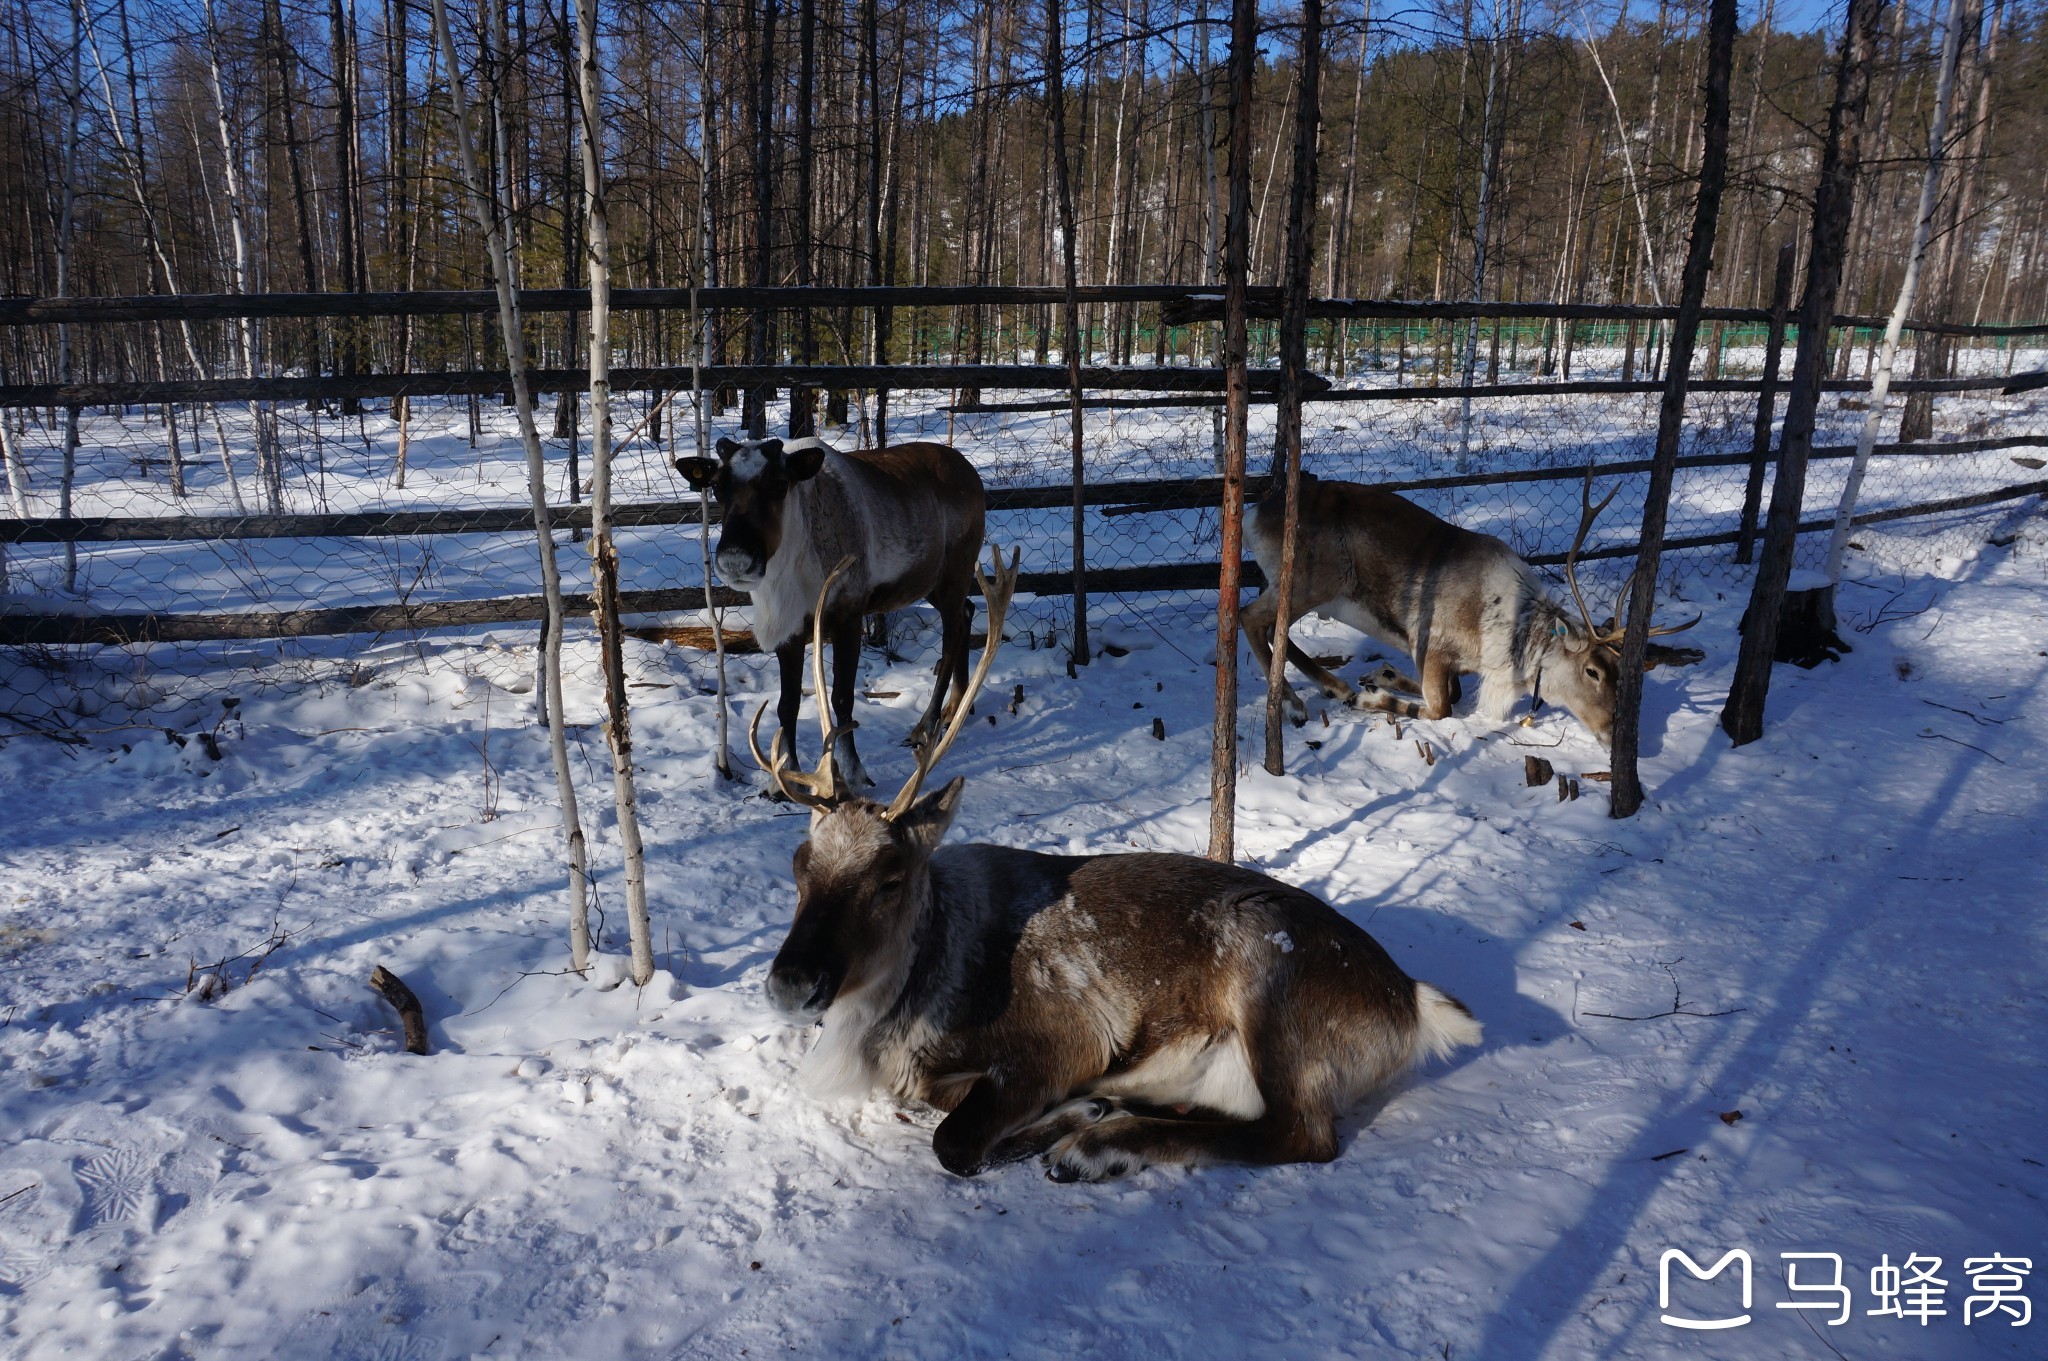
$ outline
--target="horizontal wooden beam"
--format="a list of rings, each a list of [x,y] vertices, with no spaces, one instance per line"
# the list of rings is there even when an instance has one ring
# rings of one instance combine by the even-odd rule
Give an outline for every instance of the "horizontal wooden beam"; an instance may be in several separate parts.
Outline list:
[[[511,389],[506,371],[452,371],[435,373],[341,375],[12,385],[0,386],[0,407],[105,407],[138,404],[272,402],[440,396],[502,396]],[[613,391],[685,392],[700,383],[704,390],[726,387],[888,388],[938,390],[988,387],[1065,390],[1069,385],[1069,371],[1058,365],[758,365],[623,367],[610,370]],[[1084,367],[1083,387],[1172,392],[1222,392],[1226,375],[1220,367]],[[529,369],[530,390],[537,393],[580,392],[589,386],[588,370]],[[1279,369],[1253,369],[1249,378],[1254,392],[1277,391]],[[1328,380],[1310,374],[1312,394],[1328,387]]]
[[[1461,385],[1426,385],[1341,389],[1332,385],[1306,393],[1303,400],[1313,403],[1369,403],[1436,400],[1641,394],[1662,393],[1666,385],[1660,380],[1582,380],[1566,382],[1531,382]],[[1898,379],[1889,384],[1889,391],[1947,393],[1997,390],[2002,396],[2028,390],[2006,377],[1982,376],[1933,380]],[[1109,396],[1084,399],[1083,407],[1103,409],[1200,408],[1224,405],[1224,396],[1201,392],[1168,396]],[[958,403],[946,408],[958,415],[1065,411],[1072,403],[1062,400]],[[1689,393],[1759,393],[1763,387],[1760,379],[1701,379],[1688,383]],[[1869,379],[1827,380],[1821,383],[1822,392],[1845,394],[1868,393],[1874,387]],[[1254,392],[1253,405],[1271,405],[1277,401],[1276,392]]]
[[[499,507],[467,510],[389,511],[307,515],[259,515],[0,519],[0,544],[214,541],[283,538],[366,537],[532,532],[532,513],[528,508]],[[1213,506],[1221,500],[1221,478],[1194,478],[1143,482],[1092,482],[1083,487],[1083,502],[1113,515]],[[1515,469],[1381,482],[1376,484],[1397,492],[1579,479],[1583,466]],[[2048,433],[1932,443],[1881,443],[1873,447],[1873,456],[1948,457],[2048,445]],[[621,504],[612,509],[613,524],[619,527],[695,526],[701,519],[697,501]],[[988,489],[985,506],[993,512],[1064,508],[1073,504],[1072,486]],[[1686,455],[1678,460],[1679,468],[1747,467],[1752,455]],[[558,531],[590,528],[589,506],[551,507],[551,522]],[[1649,460],[1624,460],[1594,466],[1596,478],[1648,472]],[[1808,457],[1815,460],[1852,458],[1854,445],[1813,447]],[[1254,499],[1266,492],[1267,480],[1256,474],[1246,479],[1246,494]],[[714,524],[721,518],[715,503],[710,510]]]
[[[511,380],[503,370],[425,373],[56,384],[0,385],[0,408],[116,407],[143,404],[210,404],[483,395],[502,398]],[[751,386],[915,390],[1010,389],[1066,390],[1068,371],[1055,365],[977,365],[727,365],[694,370],[680,366],[615,368],[610,379],[613,391],[685,392],[698,380],[704,389]],[[1663,382],[1602,380],[1338,389],[1320,374],[1305,374],[1305,401],[1352,403],[1659,393]],[[1108,397],[1084,403],[1099,406],[1203,407],[1223,403],[1224,370],[1210,367],[1094,367],[1081,370],[1084,389],[1176,394],[1161,398]],[[1889,385],[1893,393],[2010,391],[2015,381],[2002,375],[1944,379],[1899,379]],[[535,370],[527,376],[535,394],[583,391],[589,383],[586,370]],[[950,408],[963,414],[1065,410],[1066,400],[1010,403],[962,403]],[[1692,382],[1688,390],[1706,393],[1760,392],[1760,379],[1705,379]],[[1256,401],[1270,402],[1279,387],[1279,369],[1250,369],[1250,385]],[[1870,379],[1824,380],[1822,391],[1846,394],[1870,392]]]
[[[383,292],[154,295],[115,297],[0,297],[0,325],[273,318],[312,319],[494,314],[499,306],[494,290],[416,290]],[[836,287],[619,288],[611,292],[611,306],[617,311],[771,309],[776,311],[826,307],[895,308],[1058,304],[1065,296],[1058,286],[936,286]],[[1197,291],[1191,285],[1083,285],[1077,290],[1081,302],[1165,303]],[[525,289],[518,298],[525,314],[588,311],[587,289]]]
[[[1678,308],[1674,305],[1618,304],[1570,304],[1545,301],[1519,302],[1429,302],[1325,298],[1309,300],[1308,315],[1315,319],[1344,319],[1398,322],[1481,319],[1586,321],[1674,321]],[[1986,338],[2048,334],[2048,323],[1970,324],[1909,320],[1903,326],[1908,331]],[[1170,326],[1222,321],[1223,294],[1213,289],[1162,304],[1162,320]],[[1772,318],[1769,310],[1758,308],[1704,307],[1700,318],[1706,322],[1766,323]],[[1246,311],[1252,319],[1278,320],[1282,311],[1278,290],[1254,290]],[[1833,317],[1832,328],[1878,329],[1888,325],[1889,318],[1844,314]]]
[[[547,616],[542,596],[272,611],[238,611],[207,614],[159,613],[37,613],[0,611],[0,646],[115,645],[284,638],[308,636],[423,631],[538,621]],[[1195,565],[1091,570],[1091,590],[1177,590],[1216,586],[1217,568]],[[621,612],[628,615],[702,610],[706,599],[703,587],[690,587],[622,592]],[[1057,596],[1071,592],[1070,572],[1020,574],[1016,589],[1022,593]],[[722,586],[713,586],[713,601],[720,607],[747,607],[750,597]],[[595,608],[588,593],[565,595],[565,608],[571,619],[586,616]]]
[[[0,611],[0,646],[157,643],[428,630],[535,621],[546,616],[541,596],[291,611],[206,614],[47,614]],[[1088,586],[1095,593],[1214,591],[1220,582],[1218,562],[1091,569]],[[2048,479],[1979,493],[1856,515],[1852,523],[1858,526],[1974,509],[2048,493]],[[704,605],[702,586],[623,593],[622,611],[631,614],[698,610]],[[1058,597],[1072,590],[1069,572],[1021,574],[1017,587],[1019,593]],[[1736,532],[1666,538],[1665,551],[1732,545]],[[1584,551],[1581,561],[1633,557],[1640,545],[1622,544]],[[714,601],[721,606],[745,605],[747,598],[724,587],[714,587]],[[591,597],[577,593],[564,600],[571,615],[579,616],[592,610]],[[1265,582],[1255,563],[1246,562],[1241,575],[1245,586],[1263,588]],[[1802,522],[1800,534],[1832,530],[1832,517]],[[1557,565],[1567,555],[1547,552],[1526,558],[1533,565]]]
[[[493,290],[414,290],[354,293],[323,292],[54,298],[26,296],[0,297],[0,325],[214,320],[246,317],[328,319],[495,313],[497,301]],[[1065,293],[1057,286],[925,286],[650,288],[613,290],[612,307],[618,311],[767,309],[781,311],[818,307],[899,308],[982,306],[1046,306],[1061,302]],[[1324,298],[1310,302],[1311,317],[1396,321],[1472,319],[1665,320],[1676,318],[1675,306],[1549,302],[1463,302]],[[1080,285],[1079,302],[1160,303],[1167,325],[1184,325],[1221,319],[1222,293],[1211,284]],[[1907,321],[1908,330],[1977,337],[2048,335],[2048,322],[1984,325]],[[525,289],[519,303],[528,314],[587,311],[587,289]],[[1248,305],[1255,318],[1278,319],[1282,290],[1271,285],[1248,288]],[[1765,322],[1770,313],[1759,308],[1707,308],[1702,318],[1709,321]],[[1887,319],[1846,314],[1833,319],[1835,327],[1881,328]]]

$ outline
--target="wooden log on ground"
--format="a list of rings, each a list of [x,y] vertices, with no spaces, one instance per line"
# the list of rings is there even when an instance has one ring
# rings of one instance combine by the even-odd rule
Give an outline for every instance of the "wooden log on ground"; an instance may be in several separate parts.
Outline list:
[[[407,1050],[418,1055],[429,1055],[430,1049],[423,1009],[417,997],[401,978],[380,964],[374,968],[369,982],[397,1011],[402,1021]]]
[[[686,647],[702,651],[712,651],[716,645],[712,630],[708,625],[685,625],[681,626],[633,627],[624,630],[627,635],[637,639]],[[722,630],[724,651],[729,655],[754,655],[762,651],[751,630],[728,627]]]

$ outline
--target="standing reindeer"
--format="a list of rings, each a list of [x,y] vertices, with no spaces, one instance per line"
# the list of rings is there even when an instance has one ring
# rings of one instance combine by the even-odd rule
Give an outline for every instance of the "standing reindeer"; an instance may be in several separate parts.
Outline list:
[[[920,799],[921,784],[962,728],[966,701],[887,807],[843,790],[834,769],[830,731],[816,773],[791,771],[785,754],[761,755],[757,709],[749,745],[787,796],[812,808],[809,839],[795,852],[796,917],[771,969],[765,992],[779,1011],[823,1027],[802,1065],[804,1078],[822,1090],[856,1095],[876,1088],[947,1111],[932,1140],[940,1164],[960,1176],[1041,1154],[1054,1181],[1104,1180],[1157,1163],[1330,1161],[1338,1154],[1336,1114],[1416,1063],[1480,1041],[1481,1028],[1461,1002],[1403,972],[1368,934],[1312,895],[1246,869],[1173,854],[1047,855],[989,845],[940,846],[961,800],[962,778]],[[987,581],[988,638],[966,692],[969,703],[987,678],[1017,573],[997,556]]]
[[[721,533],[715,559],[721,580],[751,595],[756,641],[777,656],[781,687],[775,748],[795,759],[794,740],[800,705],[807,615],[816,601],[814,634],[834,647],[831,702],[838,766],[856,789],[871,785],[855,748],[853,710],[863,618],[928,600],[941,616],[942,641],[933,694],[909,741],[922,746],[937,728],[949,684],[958,705],[965,689],[973,607],[968,594],[985,529],[984,491],[976,470],[956,449],[930,442],[850,453],[835,451],[816,439],[721,440],[716,459],[680,457],[675,464],[691,487],[714,493],[721,510]],[[820,591],[829,565],[849,556],[853,561],[834,592]],[[816,686],[820,714],[826,710],[827,688]]]
[[[1590,466],[1582,493],[1582,516],[1564,570],[1580,615],[1575,621],[1544,590],[1533,569],[1497,538],[1449,524],[1389,490],[1301,475],[1296,558],[1288,624],[1311,610],[1335,618],[1414,658],[1420,682],[1385,667],[1354,689],[1288,641],[1287,658],[1332,698],[1355,707],[1440,720],[1462,696],[1461,672],[1478,672],[1482,680],[1481,714],[1502,723],[1522,695],[1553,699],[1575,714],[1604,745],[1611,745],[1621,631],[1611,619],[1597,626],[1587,610],[1574,567],[1588,530],[1616,493],[1592,504]],[[1283,489],[1277,486],[1258,505],[1248,539],[1269,584],[1280,579]],[[1241,615],[1241,625],[1263,673],[1268,674],[1279,599],[1270,585]],[[1289,684],[1282,700],[1297,726],[1306,720],[1305,706]],[[1699,659],[1677,649],[1653,648],[1652,664]],[[1652,627],[1651,636],[1680,632],[1698,620],[1674,627]],[[1389,691],[1421,697],[1420,706]]]

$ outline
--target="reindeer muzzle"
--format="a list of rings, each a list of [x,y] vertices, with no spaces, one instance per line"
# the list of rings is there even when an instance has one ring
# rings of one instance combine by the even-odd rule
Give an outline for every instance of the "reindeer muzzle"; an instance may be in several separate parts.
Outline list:
[[[723,583],[735,590],[750,591],[760,585],[765,576],[765,563],[758,554],[721,546],[715,559],[718,576]]]
[[[830,1005],[837,991],[837,980],[823,972],[772,969],[764,989],[772,1005],[782,1014],[793,1019],[811,1020],[821,1015]]]

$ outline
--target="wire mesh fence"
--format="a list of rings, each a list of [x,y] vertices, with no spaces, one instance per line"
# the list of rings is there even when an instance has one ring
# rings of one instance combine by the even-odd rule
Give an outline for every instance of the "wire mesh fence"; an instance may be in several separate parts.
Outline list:
[[[521,667],[535,620],[539,578],[527,504],[525,461],[512,410],[496,395],[333,403],[173,403],[82,410],[66,479],[66,410],[10,409],[12,519],[0,522],[10,646],[0,650],[0,708],[18,728],[73,732],[202,723],[224,687],[362,683],[399,665]],[[1405,386],[1430,379],[1426,332],[1349,324],[1322,337],[1347,376],[1304,410],[1305,467],[1322,477],[1392,484],[1436,515],[1497,536],[1538,564],[1561,559],[1579,519],[1579,472],[1589,463],[1620,491],[1587,542],[1585,579],[1609,600],[1630,565],[1660,400],[1655,392],[1472,392]],[[1087,498],[1082,527],[1092,622],[1185,634],[1184,649],[1203,656],[1213,634],[1220,409],[1211,398],[1093,389],[1084,415]],[[1047,392],[993,388],[891,392],[888,437],[938,439],[960,447],[981,471],[990,495],[989,539],[1018,549],[1042,588],[1010,616],[1033,646],[1066,646],[1072,635],[1069,412]],[[621,392],[614,480],[624,583],[647,623],[695,620],[705,581],[697,508],[672,459],[696,452],[696,393]],[[2028,444],[2048,443],[2048,416],[2039,397],[1987,389],[1939,396],[1936,444],[1880,454],[1863,487],[1861,510],[1877,514],[1995,493],[2030,481]],[[1704,389],[1690,396],[1660,584],[1679,596],[1732,588],[1745,576],[1731,543],[1749,483],[1755,392]],[[1865,527],[1856,535],[1866,560],[1891,573],[1933,572],[1974,552],[1994,522],[2031,503],[2019,500]],[[1823,397],[1805,518],[1832,513],[1865,412],[1856,393]],[[550,503],[570,508],[587,496],[587,445],[569,394],[541,399]],[[173,621],[205,620],[198,633],[251,635],[112,645],[67,641],[62,626],[37,637],[23,619],[154,619],[152,638]],[[1556,359],[1539,327],[1522,326],[1481,379],[1525,381]],[[1632,353],[1589,328],[1572,336],[1577,378],[1619,378]],[[2044,354],[1998,343],[1963,351],[1963,374],[2039,367]],[[1755,375],[1762,347],[1730,325],[1712,360],[1724,379]],[[877,412],[857,396],[827,440],[860,448]],[[936,648],[936,629],[916,610],[896,619],[900,649]],[[1265,470],[1275,408],[1252,408],[1252,472]],[[566,591],[588,590],[588,559],[565,551]],[[736,432],[736,409],[703,413],[711,437]],[[1818,566],[1824,535],[1802,537],[1800,564]],[[1896,402],[1879,438],[1896,437]]]

